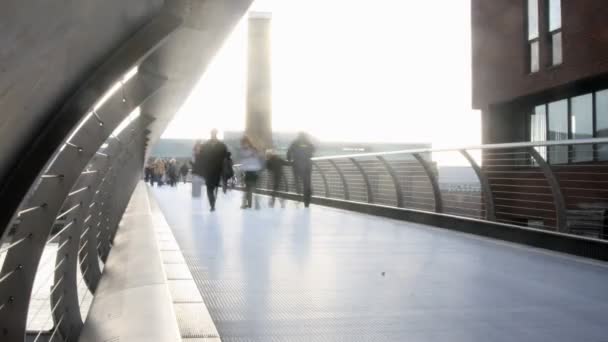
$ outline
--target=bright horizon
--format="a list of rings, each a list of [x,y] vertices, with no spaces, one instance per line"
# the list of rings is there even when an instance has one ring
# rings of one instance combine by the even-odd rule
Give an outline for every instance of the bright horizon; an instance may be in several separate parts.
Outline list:
[[[273,130],[279,132],[306,131],[322,141],[409,142],[432,143],[434,148],[480,144],[481,130],[479,112],[471,110],[470,0],[443,0],[428,2],[377,0],[373,2],[354,0],[312,0],[306,1],[282,0],[253,3],[252,11],[272,11]],[[247,21],[246,15],[225,42],[205,73],[164,133],[162,138],[191,139],[206,137],[210,129],[215,127],[223,131],[243,130],[245,121]]]

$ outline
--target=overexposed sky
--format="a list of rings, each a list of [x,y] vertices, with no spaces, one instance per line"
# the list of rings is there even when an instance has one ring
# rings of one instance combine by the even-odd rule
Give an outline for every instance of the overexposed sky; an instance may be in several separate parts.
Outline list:
[[[480,142],[480,114],[471,109],[470,0],[306,0],[264,0],[253,5],[252,10],[273,11],[272,55],[273,79],[273,130],[278,131],[306,131],[323,140],[403,142],[432,142],[435,147],[475,144]],[[205,138],[212,127],[222,130],[239,130],[244,129],[247,37],[246,16],[230,36],[164,134],[164,138]]]

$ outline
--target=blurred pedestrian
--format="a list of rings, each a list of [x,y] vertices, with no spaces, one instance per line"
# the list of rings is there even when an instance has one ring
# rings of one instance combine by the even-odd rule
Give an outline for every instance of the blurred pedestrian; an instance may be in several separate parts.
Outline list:
[[[234,176],[234,168],[233,170],[234,165],[233,161],[231,157],[232,156],[231,152],[227,152],[222,171],[222,184],[223,194],[227,193],[229,179],[230,181]]]
[[[165,164],[163,160],[159,158],[157,158],[154,163],[154,181],[156,182],[157,186],[162,186],[164,183],[163,178],[165,174],[166,170],[165,168]]]
[[[187,181],[187,176],[189,172],[189,168],[186,161],[181,166],[179,170],[182,182],[185,184]]]
[[[289,147],[287,155],[287,160],[292,163],[295,180],[298,192],[302,191],[305,207],[309,207],[312,194],[312,186],[311,182],[312,174],[312,158],[315,152],[315,148],[310,139],[306,133],[300,132],[295,140]]]
[[[272,189],[271,198],[269,202],[269,207],[274,207],[275,201],[278,194],[279,188],[283,178],[283,167],[289,165],[287,161],[280,157],[271,149],[266,151],[266,167],[270,174],[272,181]]]
[[[167,168],[167,174],[168,182],[171,187],[175,187],[177,183],[178,175],[177,163],[175,159],[173,157],[169,162]]]
[[[201,196],[201,192],[203,181],[203,162],[201,158],[202,156],[202,141],[198,139],[193,147],[191,160],[192,168],[192,197],[197,198]]]
[[[209,201],[211,211],[215,211],[216,197],[216,190],[220,184],[224,162],[227,156],[228,152],[227,146],[217,138],[218,131],[214,128],[211,132],[211,137],[207,142],[202,145],[199,153],[202,164],[202,174],[205,180],[207,194]]]
[[[244,171],[245,191],[241,208],[243,209],[252,208],[253,202],[253,191],[255,190],[259,176],[258,173],[263,167],[261,158],[258,151],[254,146],[249,138],[246,136],[241,139],[241,148],[240,152],[241,156],[241,169]],[[256,209],[260,206],[256,201]]]

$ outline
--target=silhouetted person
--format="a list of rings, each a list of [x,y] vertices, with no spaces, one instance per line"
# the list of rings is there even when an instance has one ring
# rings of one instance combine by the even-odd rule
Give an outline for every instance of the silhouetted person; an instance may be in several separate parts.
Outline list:
[[[228,151],[226,145],[217,138],[217,130],[213,129],[211,132],[211,138],[201,146],[201,150],[199,152],[202,164],[202,176],[204,177],[207,190],[207,194],[212,212],[215,210],[216,198],[215,194],[220,182],[225,158],[227,157]]]
[[[147,183],[149,182],[152,186],[154,183],[154,168],[152,163],[150,162],[148,162],[145,167],[144,169],[145,177],[145,182]]]
[[[269,202],[269,206],[273,208],[279,190],[280,184],[283,178],[283,166],[290,165],[287,161],[281,158],[277,155],[271,150],[266,151],[266,167],[269,171],[272,182],[272,191],[271,198]]]
[[[243,137],[241,140],[241,168],[244,172],[245,192],[243,199],[242,209],[252,208],[253,202],[253,191],[255,190],[259,175],[257,174],[262,168],[262,162],[258,150],[253,145],[248,137]]]
[[[202,146],[202,141],[198,139],[193,147],[191,163],[192,165],[192,197],[197,198],[201,196],[201,191],[204,173],[203,169],[202,152],[201,154]]]
[[[185,183],[186,183],[189,170],[188,166],[186,162],[184,162],[181,166],[179,170],[181,178],[184,184]]]
[[[228,192],[227,191],[228,185],[228,181],[232,178],[234,177],[234,172],[233,168],[234,164],[230,152],[227,152],[227,155],[224,161],[224,163],[222,173],[222,188],[224,193]]]
[[[161,186],[164,184],[163,179],[166,170],[164,161],[162,159],[158,158],[154,163],[154,180],[157,184],[157,186]]]
[[[305,208],[309,206],[311,199],[312,191],[311,187],[312,169],[312,158],[316,149],[308,137],[306,133],[299,133],[295,141],[290,146],[287,153],[287,160],[292,163],[293,167],[294,176],[298,192],[302,189],[303,191],[303,200],[305,204]]]
[[[178,174],[177,163],[175,159],[171,159],[168,164],[167,169],[167,176],[169,184],[169,185],[173,187],[176,186],[178,178]]]

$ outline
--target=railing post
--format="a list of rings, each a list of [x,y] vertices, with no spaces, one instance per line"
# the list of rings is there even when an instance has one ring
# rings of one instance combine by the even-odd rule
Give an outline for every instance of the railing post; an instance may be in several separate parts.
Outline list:
[[[385,158],[381,156],[377,156],[377,158],[384,166],[391,177],[393,181],[395,187],[397,202],[397,206],[401,208],[405,207],[404,206],[403,193],[402,188],[396,173],[392,166]]]
[[[565,201],[558,181],[551,167],[543,157],[538,152],[535,147],[529,147],[528,152],[539,166],[549,184],[553,197],[556,213],[556,219],[557,223],[556,225],[557,231],[566,233],[568,231],[567,222],[567,211]]]
[[[371,183],[370,183],[368,175],[358,161],[354,158],[349,158],[350,160],[355,166],[358,169],[362,176],[366,185],[367,193],[368,203],[374,203],[373,193],[371,187]]]
[[[347,181],[342,171],[334,160],[328,159],[329,163],[333,166],[341,179],[341,180],[343,184],[344,196],[344,200],[350,200],[350,198]]]
[[[325,197],[329,198],[330,196],[330,192],[328,182],[324,171],[318,166],[316,162],[313,161],[313,166],[316,168],[320,175],[323,181],[325,190]]]
[[[486,219],[490,221],[496,221],[495,207],[493,195],[490,184],[489,180],[479,165],[470,154],[468,151],[463,149],[459,151],[467,160],[476,174],[479,180],[484,198],[484,202],[486,213]]]
[[[435,204],[435,212],[439,213],[443,213],[443,205],[441,193],[439,186],[437,177],[433,171],[432,167],[430,165],[420,154],[416,153],[412,153],[415,159],[420,163],[424,170],[431,184],[434,196]]]

